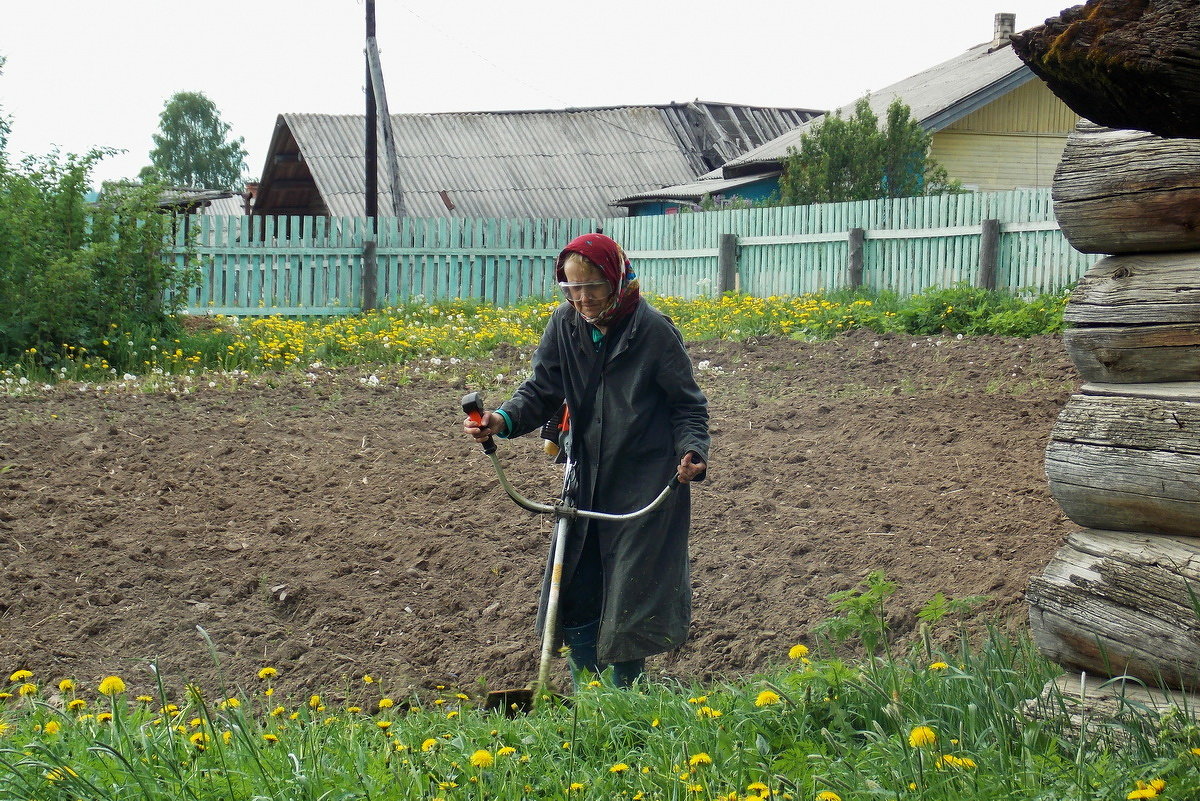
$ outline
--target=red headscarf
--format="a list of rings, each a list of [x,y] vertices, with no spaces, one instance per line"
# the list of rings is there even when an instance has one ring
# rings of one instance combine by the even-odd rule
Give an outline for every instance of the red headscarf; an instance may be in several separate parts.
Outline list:
[[[624,251],[613,239],[602,234],[583,234],[572,240],[559,255],[555,267],[556,281],[567,281],[563,266],[570,253],[577,253],[584,256],[599,268],[612,289],[612,298],[608,306],[591,322],[596,325],[610,326],[629,315],[637,306],[640,300],[639,282]]]

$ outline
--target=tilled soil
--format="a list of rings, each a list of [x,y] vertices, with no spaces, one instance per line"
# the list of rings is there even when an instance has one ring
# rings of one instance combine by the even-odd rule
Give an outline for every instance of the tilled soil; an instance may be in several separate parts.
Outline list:
[[[260,666],[275,666],[281,694],[358,692],[364,673],[379,679],[378,690],[398,695],[439,685],[466,690],[528,683],[536,672],[535,606],[551,522],[518,510],[504,495],[486,458],[461,432],[460,396],[488,377],[487,397],[502,401],[521,377],[529,354],[503,347],[492,361],[338,372],[320,368],[288,378],[202,378],[157,393],[115,384],[104,390],[66,386],[30,396],[0,397],[0,670],[28,669],[47,682],[70,676],[86,682],[116,672],[137,692],[152,688],[152,663],[170,686],[252,684]],[[856,586],[874,569],[900,585],[887,614],[895,634],[912,637],[918,609],[935,593],[990,598],[967,623],[974,633],[989,623],[1014,631],[1025,625],[1024,587],[1044,567],[1071,527],[1048,493],[1041,462],[1051,426],[1077,379],[1057,337],[1026,339],[883,336],[861,332],[818,344],[778,339],[689,345],[711,406],[713,441],[709,480],[694,489],[692,550],[695,599],[692,637],[681,650],[650,659],[650,673],[700,681],[733,678],[767,668],[832,612],[827,595]],[[558,487],[556,471],[533,436],[499,445],[509,479],[529,496],[547,501]]]

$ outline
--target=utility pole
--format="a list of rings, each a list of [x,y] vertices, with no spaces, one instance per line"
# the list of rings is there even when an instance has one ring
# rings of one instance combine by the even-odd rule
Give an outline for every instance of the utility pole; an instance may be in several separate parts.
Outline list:
[[[361,290],[362,294],[361,303],[364,312],[377,306],[377,211],[378,197],[377,174],[377,109],[369,53],[376,36],[375,13],[375,0],[365,0],[366,12],[366,98],[365,146],[366,162],[364,181],[365,201],[365,213],[368,220],[364,244]]]

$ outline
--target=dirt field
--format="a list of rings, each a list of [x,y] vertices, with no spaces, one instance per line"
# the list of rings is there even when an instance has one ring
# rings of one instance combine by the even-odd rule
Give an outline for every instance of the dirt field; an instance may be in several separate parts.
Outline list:
[[[529,354],[507,349],[491,363],[426,365],[378,372],[313,370],[311,378],[195,381],[188,393],[64,388],[30,397],[0,397],[0,671],[28,668],[46,683],[69,675],[86,682],[117,672],[138,692],[151,689],[154,659],[168,684],[254,684],[258,667],[276,666],[281,693],[340,692],[368,672],[397,697],[410,688],[524,685],[536,674],[535,595],[550,532],[549,520],[520,511],[504,496],[481,449],[461,435],[458,398],[484,374],[493,377],[485,395],[498,403],[522,375]],[[853,586],[876,568],[901,585],[889,609],[896,631],[912,632],[917,609],[934,593],[991,596],[975,620],[1023,627],[1025,583],[1040,572],[1070,527],[1047,492],[1041,456],[1058,409],[1079,382],[1057,339],[931,338],[854,334],[829,342],[697,343],[689,346],[711,405],[714,441],[709,481],[696,488],[692,544],[695,609],[692,639],[680,651],[650,659],[650,672],[699,681],[748,674],[779,660],[831,612],[826,595]],[[533,437],[500,444],[509,478],[528,495],[547,500],[558,487],[554,470]]]

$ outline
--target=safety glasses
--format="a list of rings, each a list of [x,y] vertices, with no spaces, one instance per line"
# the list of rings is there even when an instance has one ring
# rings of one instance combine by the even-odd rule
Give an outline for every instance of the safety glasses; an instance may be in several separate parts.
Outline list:
[[[611,287],[607,281],[577,282],[560,281],[559,286],[568,300],[577,301],[585,299],[594,300],[601,300],[609,297],[612,293]]]

